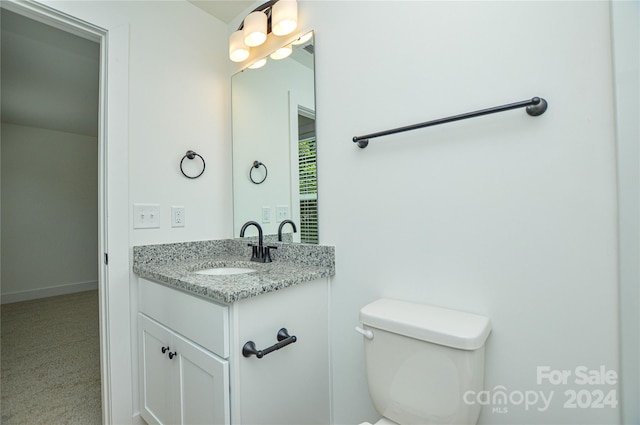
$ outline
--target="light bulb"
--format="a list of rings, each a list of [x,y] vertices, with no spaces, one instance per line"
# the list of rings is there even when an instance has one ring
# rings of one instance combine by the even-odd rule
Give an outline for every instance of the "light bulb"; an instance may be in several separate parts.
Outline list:
[[[294,0],[280,0],[272,6],[272,32],[278,36],[283,36],[291,33],[297,28],[297,2]]]
[[[236,31],[230,36],[229,49],[229,55],[230,59],[234,62],[241,62],[247,59],[250,53],[250,49],[244,44],[243,39],[243,31]]]
[[[267,16],[263,11],[251,12],[245,19],[243,28],[244,40],[245,44],[250,47],[254,47],[259,46],[264,43],[267,37]]]
[[[262,58],[251,65],[247,68],[253,69],[257,69],[262,67],[267,63],[267,59],[266,58]]]
[[[272,59],[277,60],[283,59],[291,55],[292,51],[292,45],[289,44],[280,48],[273,52],[270,56]]]

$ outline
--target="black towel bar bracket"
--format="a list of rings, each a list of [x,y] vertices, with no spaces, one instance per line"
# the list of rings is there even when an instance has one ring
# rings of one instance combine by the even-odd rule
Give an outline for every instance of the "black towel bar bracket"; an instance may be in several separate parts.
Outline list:
[[[418,124],[401,127],[360,136],[353,137],[353,142],[357,143],[358,147],[363,148],[367,147],[370,139],[374,138],[427,127],[461,120],[519,108],[526,107],[527,114],[531,116],[538,116],[543,114],[546,110],[548,105],[545,99],[538,97],[533,97],[532,99],[494,107],[462,114],[425,122]]]
[[[272,352],[280,349],[288,345],[297,341],[297,336],[290,336],[286,328],[282,328],[278,331],[277,338],[279,342],[263,350],[258,350],[255,345],[254,341],[249,341],[245,343],[242,349],[242,353],[244,357],[249,357],[253,355],[260,359],[266,355]]]

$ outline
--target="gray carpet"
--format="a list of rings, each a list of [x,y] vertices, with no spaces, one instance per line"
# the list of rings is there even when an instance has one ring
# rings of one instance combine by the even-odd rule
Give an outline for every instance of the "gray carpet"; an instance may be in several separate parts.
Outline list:
[[[89,291],[49,298],[2,305],[0,309],[1,314],[0,361],[1,423],[5,425],[18,424],[38,425],[77,424],[88,425],[101,423],[98,291]]]

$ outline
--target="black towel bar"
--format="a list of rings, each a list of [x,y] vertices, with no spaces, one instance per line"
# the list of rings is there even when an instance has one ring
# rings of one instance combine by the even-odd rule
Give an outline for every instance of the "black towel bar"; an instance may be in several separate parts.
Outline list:
[[[353,142],[357,143],[358,147],[363,148],[367,147],[369,139],[398,133],[451,122],[475,117],[519,108],[526,107],[526,112],[531,116],[538,116],[543,114],[546,110],[548,105],[545,99],[538,97],[533,97],[532,99],[523,101],[476,111],[457,115],[421,123],[378,132],[360,136],[353,137]]]

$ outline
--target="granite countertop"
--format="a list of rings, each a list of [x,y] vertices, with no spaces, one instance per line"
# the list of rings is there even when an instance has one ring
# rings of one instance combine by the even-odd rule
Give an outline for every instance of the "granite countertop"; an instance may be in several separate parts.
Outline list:
[[[251,249],[246,246],[246,240],[217,240],[171,244],[138,246],[134,247],[133,271],[140,277],[150,279],[187,292],[219,302],[229,303],[310,281],[335,275],[334,247],[316,245],[272,243],[279,248],[272,252],[273,263],[262,263],[249,261]],[[201,275],[193,272],[214,267],[237,267],[254,269],[256,272],[232,275]]]

